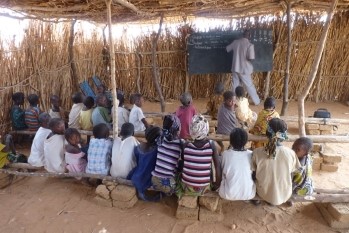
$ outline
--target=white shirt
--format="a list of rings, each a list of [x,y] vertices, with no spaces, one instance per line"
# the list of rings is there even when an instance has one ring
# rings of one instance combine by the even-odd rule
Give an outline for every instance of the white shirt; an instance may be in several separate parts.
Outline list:
[[[28,163],[33,166],[39,167],[44,166],[44,142],[49,134],[51,133],[51,130],[46,128],[40,127],[36,133],[31,147],[31,151],[28,159]]]
[[[248,39],[246,38],[243,38],[235,40],[225,48],[227,52],[233,51],[232,68],[232,72],[235,72],[243,74],[252,74],[253,70],[253,66],[251,62],[247,59],[251,59],[251,60],[255,59],[254,45],[250,43]]]
[[[80,129],[79,118],[80,120],[80,112],[81,112],[84,105],[83,103],[79,103],[77,104],[73,104],[72,108],[69,114],[69,120],[68,125],[71,129],[72,128]]]
[[[44,151],[45,165],[44,163],[45,169],[49,172],[56,172],[61,173],[65,172],[66,163],[65,160],[65,156],[64,158],[65,151],[64,147],[65,141],[64,135],[57,135],[57,134],[52,136],[44,141]]]
[[[249,200],[255,197],[256,191],[256,186],[252,178],[252,170],[251,166],[252,156],[252,151],[248,150],[244,151],[234,151],[232,148],[221,153],[223,157],[222,162],[222,179],[219,191],[219,194],[221,198],[229,200]]]
[[[123,140],[122,140],[118,136],[114,141],[112,151],[112,163],[110,171],[111,176],[115,177],[126,178],[130,171],[137,165],[136,160],[134,154],[134,149],[139,143],[136,139],[135,137],[131,136],[127,138]]]
[[[122,107],[118,107],[118,129],[120,130],[123,124],[129,122],[129,120],[130,110],[129,112],[126,108]],[[114,107],[112,107],[112,113],[114,113]]]
[[[146,129],[142,121],[141,120],[145,117],[143,113],[142,109],[135,105],[133,105],[132,109],[129,116],[129,122],[133,124],[134,126],[134,130],[137,131],[144,131]]]

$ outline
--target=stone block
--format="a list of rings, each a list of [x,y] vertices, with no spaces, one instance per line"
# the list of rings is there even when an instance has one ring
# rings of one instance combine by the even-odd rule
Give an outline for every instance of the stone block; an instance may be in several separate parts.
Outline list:
[[[128,201],[121,201],[113,200],[113,207],[115,207],[121,209],[127,209],[131,208],[137,203],[138,199],[136,195],[135,195]]]
[[[321,170],[321,163],[317,164],[313,163],[312,168],[314,170]]]
[[[98,205],[106,207],[110,207],[114,206],[112,204],[112,200],[110,199],[108,200],[103,198],[99,196],[95,196],[97,197],[94,197],[93,201]]]
[[[176,213],[176,217],[177,219],[194,220],[198,220],[199,214],[199,207],[193,208],[189,208],[182,206],[178,205]]]
[[[308,130],[306,130],[308,135],[320,135],[320,130],[310,129]]]
[[[320,135],[332,135],[333,133],[333,131],[331,130],[321,130],[320,133]]]
[[[111,199],[110,198],[110,192],[105,185],[98,185],[95,192],[97,195],[107,200]]]
[[[330,172],[334,172],[338,171],[338,165],[336,164],[330,164],[322,163],[321,166],[321,170],[324,171]]]
[[[323,161],[327,163],[338,163],[342,161],[342,156],[343,155],[339,154],[332,149],[329,148],[329,149],[323,151],[321,154],[323,158]]]
[[[306,123],[305,125],[305,129],[310,130],[318,130],[319,128],[319,124],[311,123]]]
[[[180,206],[195,209],[193,208],[197,208],[198,204],[198,197],[196,196],[187,196],[185,195],[180,198],[182,199],[179,199],[178,204]]]
[[[122,202],[130,201],[136,195],[136,191],[134,187],[123,185],[117,185],[111,192],[111,198],[116,201],[124,201]]]
[[[216,211],[218,206],[219,200],[220,199],[219,196],[215,197],[202,196],[200,197],[199,198],[199,203],[200,207],[206,207],[208,210],[212,211]]]
[[[332,131],[333,129],[333,125],[320,124],[319,127],[320,130],[323,131]]]
[[[329,204],[325,203],[315,203],[315,205],[319,210],[323,217],[330,227],[340,229],[344,229],[349,228],[349,221],[340,221],[336,219],[335,218],[330,212],[328,208],[329,208]]]
[[[312,153],[313,163],[314,164],[321,164],[323,161],[323,157],[319,155],[321,154],[317,152],[314,153]]]
[[[153,125],[154,123],[154,119],[150,117],[147,117],[146,120],[147,121],[149,125]]]
[[[224,215],[222,211],[222,205],[220,202],[217,207],[216,211],[211,211],[208,209],[204,207],[200,207],[199,214],[199,221],[208,222],[218,222],[223,220],[224,219]]]
[[[329,203],[327,207],[327,209],[332,216],[337,220],[342,222],[346,222],[349,223],[349,203]]]
[[[116,187],[116,185],[108,185],[107,188],[110,192],[111,191],[115,189]]]
[[[313,144],[313,146],[312,151],[315,152],[321,152],[323,147],[322,144]]]

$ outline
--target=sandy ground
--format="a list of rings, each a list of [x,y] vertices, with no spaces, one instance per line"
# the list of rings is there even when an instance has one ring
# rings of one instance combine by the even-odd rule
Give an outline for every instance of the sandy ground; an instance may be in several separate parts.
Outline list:
[[[33,177],[31,178],[18,178],[11,186],[0,190],[0,232],[8,233],[29,232],[84,232],[92,233],[99,232],[103,233],[110,232],[167,232],[175,233],[180,232],[191,233],[200,232],[204,233],[223,232],[314,232],[318,233],[327,232],[349,232],[344,230],[339,231],[329,228],[319,212],[312,203],[297,203],[292,207],[281,206],[275,207],[263,204],[259,206],[255,206],[247,202],[223,202],[223,209],[225,217],[223,222],[209,223],[196,221],[178,220],[174,217],[176,208],[176,201],[174,197],[164,199],[159,203],[148,203],[140,201],[132,209],[125,211],[117,209],[98,206],[92,200],[94,196],[94,189],[84,185],[73,179],[64,179]],[[339,167],[339,171],[335,173],[321,172],[314,172],[314,179],[316,187],[327,188],[349,188],[349,144],[332,144],[343,156],[343,161]],[[346,118],[349,107],[340,103],[306,103],[306,115],[311,115],[317,108],[324,107],[330,109],[333,118]],[[146,102],[144,111],[159,111],[159,104]],[[199,111],[205,112],[205,100],[195,100],[194,103]],[[289,115],[297,114],[297,104],[291,101],[289,109]],[[179,106],[177,101],[167,103],[167,111],[173,111]],[[342,125],[339,132],[344,133],[348,131],[349,127]],[[252,106],[251,108],[258,112],[262,106]],[[296,125],[289,130],[297,132]],[[277,110],[282,107],[279,101]],[[22,151],[28,151],[28,147]]]

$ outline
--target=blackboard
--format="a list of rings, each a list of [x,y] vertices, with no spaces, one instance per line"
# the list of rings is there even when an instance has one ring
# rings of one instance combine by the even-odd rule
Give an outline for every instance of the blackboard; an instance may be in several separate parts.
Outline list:
[[[187,42],[188,60],[188,70],[190,74],[228,73],[231,73],[232,57],[232,52],[228,53],[226,51],[226,46],[230,44],[234,40],[242,37],[242,31],[217,32],[194,33],[190,35]],[[253,61],[254,71],[272,71],[273,55],[273,49],[272,30],[266,29],[250,29],[251,34],[250,41],[254,44],[255,50],[255,60]]]

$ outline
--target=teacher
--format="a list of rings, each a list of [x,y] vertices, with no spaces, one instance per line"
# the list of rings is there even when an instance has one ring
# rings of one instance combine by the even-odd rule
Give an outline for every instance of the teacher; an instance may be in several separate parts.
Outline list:
[[[229,52],[233,51],[232,67],[231,72],[232,70],[232,80],[233,92],[235,92],[236,87],[240,86],[240,81],[244,85],[254,104],[259,106],[260,99],[257,93],[251,77],[253,70],[253,66],[251,61],[255,59],[255,55],[254,46],[249,40],[250,36],[250,30],[244,30],[242,38],[235,40],[230,44],[226,47],[226,51]]]

